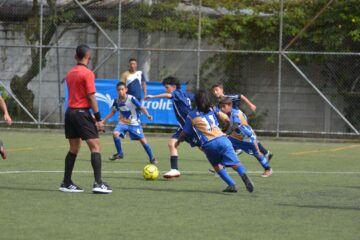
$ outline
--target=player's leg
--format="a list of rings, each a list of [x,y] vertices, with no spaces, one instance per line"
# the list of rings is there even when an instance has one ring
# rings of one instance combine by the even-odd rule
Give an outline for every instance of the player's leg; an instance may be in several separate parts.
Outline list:
[[[158,162],[153,155],[152,150],[145,137],[144,137],[140,139],[139,140],[139,141],[142,145],[149,158],[150,163],[153,164],[158,164]]]
[[[225,166],[231,166],[240,176],[244,183],[248,192],[253,192],[254,187],[252,182],[248,176],[246,172],[246,168],[241,164],[234,150],[233,146],[231,142],[228,138],[224,137],[220,139],[222,147],[221,151],[222,155],[222,164]]]
[[[114,130],[113,133],[113,139],[116,150],[116,154],[113,154],[113,155],[109,157],[109,161],[110,160],[122,159],[124,156],[121,144],[120,133],[121,135],[120,131]]]
[[[166,172],[163,176],[166,178],[170,178],[179,177],[181,174],[179,170],[178,169],[178,152],[176,146],[175,148],[175,144],[177,140],[177,138],[173,138],[174,136],[173,134],[173,136],[168,142],[168,146],[170,154],[170,163],[171,167],[170,171]]]
[[[260,150],[261,153],[266,157],[269,162],[273,156],[273,153],[265,148],[264,148],[262,144],[258,141],[258,146]]]
[[[6,160],[7,156],[5,148],[3,143],[1,139],[0,141],[0,153],[3,160]]]
[[[256,140],[252,140],[254,141],[248,144],[250,144],[254,155],[264,169],[264,173],[260,176],[264,177],[268,177],[272,175],[272,169],[270,166],[269,162],[266,158],[261,152],[258,146],[258,142]]]

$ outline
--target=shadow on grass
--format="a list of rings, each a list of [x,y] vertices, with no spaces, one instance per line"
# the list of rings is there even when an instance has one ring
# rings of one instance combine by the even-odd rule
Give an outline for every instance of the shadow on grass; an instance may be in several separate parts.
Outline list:
[[[46,188],[42,189],[38,188],[22,187],[16,187],[4,186],[0,186],[0,190],[6,190],[23,191],[33,191],[31,192],[35,191],[48,192],[58,192],[60,191],[56,188],[52,189],[44,189]]]
[[[352,210],[359,211],[360,211],[360,207],[343,206],[339,206],[323,205],[305,205],[291,204],[287,204],[281,203],[277,205],[288,207],[308,208],[313,209],[322,209],[339,210],[349,210],[354,211]]]

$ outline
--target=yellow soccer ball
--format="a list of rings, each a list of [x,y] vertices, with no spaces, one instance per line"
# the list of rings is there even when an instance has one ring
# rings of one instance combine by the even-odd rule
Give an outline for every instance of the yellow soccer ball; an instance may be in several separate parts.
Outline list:
[[[144,179],[149,180],[155,180],[157,179],[159,175],[159,171],[157,167],[153,164],[149,164],[145,166],[143,170],[143,175]]]

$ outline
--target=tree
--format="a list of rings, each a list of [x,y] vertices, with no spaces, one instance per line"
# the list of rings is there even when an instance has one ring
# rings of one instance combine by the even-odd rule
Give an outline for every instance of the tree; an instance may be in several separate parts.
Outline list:
[[[57,0],[46,0],[48,11],[44,17],[43,22],[42,45],[48,45],[52,46],[55,45],[54,38],[60,25],[61,25],[62,29],[58,35],[59,40],[68,30],[84,27],[80,25],[72,25],[76,20],[76,10],[78,10],[78,6],[72,1],[60,4],[56,4]],[[42,55],[42,62],[41,62],[43,69],[46,65],[46,56],[51,47],[43,48],[41,52],[39,48],[31,48],[31,61],[30,65],[24,74],[20,76],[16,75],[11,79],[10,87],[13,92],[21,101],[28,110],[32,113],[34,112],[34,93],[28,88],[28,84],[39,74],[40,54]],[[20,30],[23,31],[27,42],[31,45],[35,45],[40,43],[40,38],[39,11],[40,5],[38,0],[33,0],[32,5],[32,15],[26,19]],[[81,1],[84,6],[91,6],[102,0],[87,0]],[[28,116],[21,116],[25,118]]]

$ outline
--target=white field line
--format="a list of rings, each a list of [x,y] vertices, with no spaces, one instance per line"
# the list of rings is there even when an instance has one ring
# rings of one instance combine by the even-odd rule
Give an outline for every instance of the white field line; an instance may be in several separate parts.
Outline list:
[[[360,171],[356,172],[357,171],[274,171],[274,174],[360,174]],[[63,171],[59,170],[11,170],[7,171],[0,171],[0,174],[20,174],[37,173],[35,174],[42,173],[63,173]],[[102,173],[113,174],[139,174],[143,172],[141,171],[128,170],[125,170],[121,171],[102,171]],[[188,174],[209,174],[209,171],[181,171],[181,173]],[[73,173],[94,173],[91,171],[73,171]],[[262,171],[249,171],[247,172],[251,174],[253,173],[255,174],[262,173]]]

